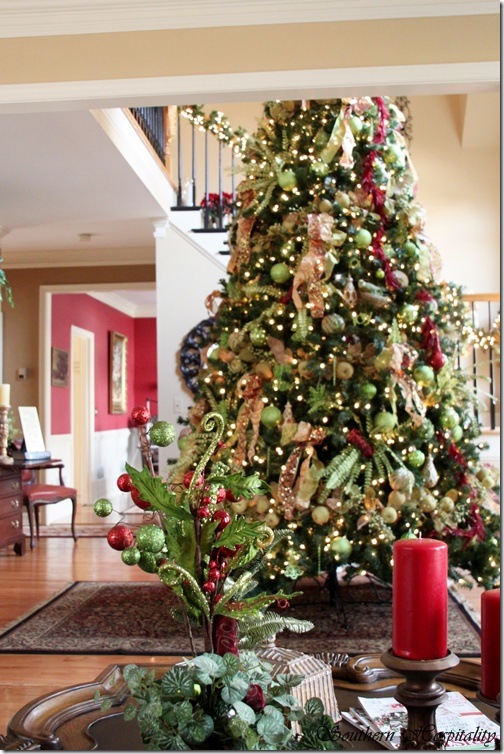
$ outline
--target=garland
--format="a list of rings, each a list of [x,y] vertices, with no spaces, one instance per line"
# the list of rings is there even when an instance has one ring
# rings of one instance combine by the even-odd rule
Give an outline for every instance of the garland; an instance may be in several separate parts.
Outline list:
[[[239,158],[243,157],[250,136],[243,128],[233,129],[229,121],[222,112],[214,110],[207,115],[200,105],[187,105],[179,108],[180,114],[201,130],[211,132],[221,141],[231,148]]]

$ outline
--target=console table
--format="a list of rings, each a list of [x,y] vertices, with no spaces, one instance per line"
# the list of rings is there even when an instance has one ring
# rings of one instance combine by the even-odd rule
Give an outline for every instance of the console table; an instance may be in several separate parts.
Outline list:
[[[16,554],[24,555],[26,547],[23,531],[23,521],[22,517],[23,507],[21,484],[21,474],[19,468],[11,465],[0,465],[0,548],[8,547],[13,543]]]
[[[122,717],[122,711],[128,698],[127,688],[119,665],[109,665],[94,681],[62,689],[37,699],[26,705],[14,715],[10,722],[5,736],[0,736],[0,747],[4,750],[28,750],[57,749],[71,751],[97,750],[104,751],[132,751],[144,749],[135,721],[125,722]],[[351,658],[346,654],[334,655],[324,657],[332,666],[336,697],[341,711],[356,705],[358,696],[391,696],[399,679],[380,663],[380,655],[362,655]],[[461,660],[459,665],[443,674],[440,678],[447,690],[457,690],[463,693],[491,719],[495,719],[496,709],[487,705],[475,697],[480,679],[480,665],[466,660]],[[93,701],[96,690],[102,695],[110,697],[113,707],[106,711],[102,711],[99,702]],[[384,748],[377,742],[367,739],[359,742],[359,750],[380,750]],[[342,720],[339,728],[343,733],[357,730]],[[167,668],[161,666],[156,669],[160,676]]]

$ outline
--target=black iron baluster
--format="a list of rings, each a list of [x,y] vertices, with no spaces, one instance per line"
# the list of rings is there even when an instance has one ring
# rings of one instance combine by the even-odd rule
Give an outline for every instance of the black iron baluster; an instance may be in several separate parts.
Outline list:
[[[209,222],[210,212],[209,201],[208,178],[209,178],[208,171],[208,164],[209,160],[208,153],[208,130],[205,130],[205,138],[204,143],[205,147],[205,151],[204,155],[205,159],[204,163],[205,167],[205,199],[204,222],[204,228],[207,229],[209,228]]]
[[[478,393],[477,365],[477,350],[475,344],[473,344],[472,349],[473,382],[475,397],[475,417],[477,422],[479,423]],[[476,331],[476,314],[475,303],[473,300],[471,303],[471,313],[473,330]]]
[[[180,110],[181,109],[177,108],[177,184],[177,206],[182,206],[182,160],[181,153],[182,155],[181,142],[181,119]]]
[[[219,139],[218,144],[218,187],[219,201],[218,208],[218,225],[219,229],[223,229],[223,201],[222,178],[222,141],[223,140]]]

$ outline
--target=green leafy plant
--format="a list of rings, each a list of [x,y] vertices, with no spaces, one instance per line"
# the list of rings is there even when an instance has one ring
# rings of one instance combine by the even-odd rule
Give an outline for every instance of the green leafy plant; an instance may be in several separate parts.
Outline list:
[[[133,665],[126,666],[123,673],[133,699],[125,709],[124,716],[126,720],[137,719],[144,742],[151,750],[185,750],[202,748],[259,750],[330,749],[336,748],[325,732],[335,724],[325,712],[322,702],[316,698],[309,699],[303,707],[290,691],[302,681],[302,677],[294,675],[272,675],[272,665],[260,661],[253,652],[243,652],[239,657],[230,653],[221,655],[207,653],[172,667],[160,678],[155,678],[155,670]]]
[[[225,419],[215,411],[202,418],[207,445],[196,468],[186,473],[182,484],[169,484],[153,472],[151,444],[165,446],[176,438],[172,424],[158,421],[147,431],[150,415],[143,406],[132,410],[132,421],[138,426],[145,468],[137,470],[126,463],[126,472],[118,477],[118,484],[145,513],[144,523],[135,533],[121,522],[110,529],[107,536],[110,546],[120,551],[124,562],[156,574],[179,599],[180,607],[173,616],[184,621],[194,656],[171,668],[160,680],[152,670],[134,665],[127,665],[123,673],[133,700],[125,709],[126,720],[136,717],[145,743],[152,749],[227,748],[258,749],[328,748],[317,732],[333,725],[320,699],[310,699],[303,708],[290,691],[303,680],[297,675],[273,675],[271,666],[249,650],[285,628],[298,632],[309,630],[314,625],[267,609],[274,605],[280,610],[289,607],[288,594],[258,591],[254,576],[263,566],[265,557],[289,531],[272,530],[262,521],[249,521],[230,507],[270,491],[258,474],[233,473],[217,458]],[[202,626],[206,653],[197,656],[193,638],[193,626]],[[112,502],[102,498],[95,503],[96,515],[105,516],[112,512]],[[111,704],[105,697],[103,706]]]

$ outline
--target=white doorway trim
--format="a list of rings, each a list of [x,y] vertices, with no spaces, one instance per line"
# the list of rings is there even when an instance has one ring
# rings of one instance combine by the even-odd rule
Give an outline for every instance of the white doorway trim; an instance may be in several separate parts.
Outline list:
[[[72,325],[71,330],[70,370],[71,376],[71,428],[73,456],[73,485],[78,491],[77,505],[90,504],[92,496],[91,474],[93,454],[95,390],[94,348],[95,342],[94,333],[79,327]]]
[[[39,392],[38,403],[39,415],[42,429],[48,448],[52,436],[51,429],[51,335],[52,311],[52,298],[55,293],[84,293],[88,294],[99,293],[105,293],[117,290],[156,290],[156,282],[144,282],[142,283],[98,283],[49,285],[39,286]],[[92,409],[93,413],[92,430],[94,435],[94,396],[93,398]],[[90,465],[89,469],[90,479],[93,471]],[[71,480],[65,478],[65,482],[69,484]],[[94,378],[93,380],[93,396],[94,394]]]

